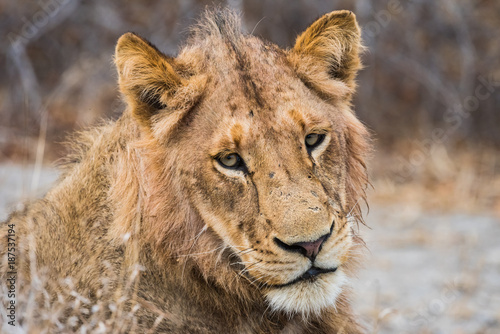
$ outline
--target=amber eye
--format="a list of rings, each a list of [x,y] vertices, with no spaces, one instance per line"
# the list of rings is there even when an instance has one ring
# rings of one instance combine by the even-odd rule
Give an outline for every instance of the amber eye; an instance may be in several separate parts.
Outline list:
[[[325,135],[324,134],[310,133],[312,134],[308,134],[305,138],[305,143],[308,150],[310,151],[321,144],[323,141],[325,137]]]
[[[239,155],[235,153],[232,153],[219,158],[218,157],[218,161],[224,168],[238,169],[242,168],[244,165],[243,161]]]

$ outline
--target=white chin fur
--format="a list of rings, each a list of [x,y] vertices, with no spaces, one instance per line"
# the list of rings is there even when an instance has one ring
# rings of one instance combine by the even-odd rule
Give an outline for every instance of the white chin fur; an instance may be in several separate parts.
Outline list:
[[[347,281],[347,277],[340,269],[334,273],[324,274],[319,276],[314,282],[308,281],[302,281],[289,286],[273,288],[266,292],[266,298],[270,305],[273,311],[283,311],[289,315],[300,314],[306,317],[313,315],[320,315],[321,311],[329,307],[335,307],[336,300],[342,291],[342,288]]]

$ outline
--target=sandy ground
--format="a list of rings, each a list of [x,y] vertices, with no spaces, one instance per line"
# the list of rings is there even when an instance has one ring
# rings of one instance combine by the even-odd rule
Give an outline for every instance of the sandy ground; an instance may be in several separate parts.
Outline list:
[[[375,333],[500,333],[500,221],[496,218],[485,216],[469,216],[458,213],[444,214],[422,211],[403,205],[391,207],[373,207],[366,220],[372,229],[361,228],[369,249],[365,268],[360,274],[355,286],[357,296],[355,309],[367,320],[368,328]]]
[[[470,216],[458,213],[425,212],[411,205],[372,206],[366,220],[370,228],[360,226],[360,232],[364,237],[368,248],[365,266],[353,284],[355,309],[362,317],[370,333],[500,333],[500,220],[492,216]],[[34,176],[34,168],[7,164],[0,166],[0,221],[5,220],[10,210],[22,207],[19,202],[41,195],[48,190],[58,174],[54,169],[45,167],[41,169],[39,178]]]

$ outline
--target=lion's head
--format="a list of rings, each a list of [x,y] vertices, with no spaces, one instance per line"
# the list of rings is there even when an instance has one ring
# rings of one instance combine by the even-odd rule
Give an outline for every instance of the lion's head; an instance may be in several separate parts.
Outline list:
[[[368,133],[352,112],[350,102],[355,86],[354,79],[359,68],[360,32],[353,13],[346,11],[335,11],[320,18],[298,37],[293,50],[282,50],[275,45],[241,33],[237,17],[230,13],[209,14],[194,31],[192,37],[176,58],[167,57],[145,40],[132,33],[125,34],[118,42],[115,56],[121,90],[140,129],[141,138],[131,159],[140,170],[136,198],[141,198],[143,210],[141,221],[148,240],[167,262],[173,259],[200,272],[207,279],[229,289],[252,289],[262,295],[274,310],[307,315],[334,306],[343,288],[356,255],[353,251],[358,243],[351,224],[360,218],[359,201],[363,198],[367,181],[364,159],[368,149]],[[124,181],[123,189],[115,191],[117,197],[123,196],[130,184]]]

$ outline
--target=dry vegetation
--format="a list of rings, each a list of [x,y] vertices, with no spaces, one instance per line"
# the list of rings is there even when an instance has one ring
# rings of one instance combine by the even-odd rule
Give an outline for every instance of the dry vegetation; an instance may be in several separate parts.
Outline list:
[[[371,205],[384,205],[396,202],[410,203],[419,210],[424,211],[428,210],[450,212],[457,211],[465,213],[486,215],[490,214],[500,217],[500,155],[497,149],[490,147],[473,146],[473,150],[451,150],[442,145],[436,145],[428,152],[422,154],[421,147],[408,145],[408,150],[396,150],[396,154],[382,149],[372,163],[373,187],[370,192]],[[409,166],[410,157],[419,153],[418,163]],[[404,168],[400,169],[401,164]]]
[[[465,245],[460,251],[490,254],[465,236],[451,225],[449,231],[438,233],[432,227],[441,221],[431,219],[422,225],[414,223],[410,229],[404,222],[422,219],[431,211],[464,212],[481,216],[500,216],[500,72],[498,38],[500,34],[500,2],[493,0],[417,0],[255,1],[232,0],[227,2],[244,12],[244,20],[247,30],[285,47],[291,45],[296,35],[318,16],[333,9],[349,9],[355,12],[364,30],[364,39],[368,50],[364,56],[365,68],[359,76],[359,90],[355,102],[357,114],[374,131],[377,149],[371,167],[373,188],[370,192],[370,205],[375,208],[391,205],[388,211],[399,211],[391,206],[400,202],[411,217],[377,214],[368,218],[368,224],[375,229],[393,228],[394,235],[382,239],[393,247],[392,258],[404,255],[405,246],[423,250],[429,247],[438,254]],[[187,33],[186,28],[209,2],[197,0],[123,2],[119,1],[18,1],[0,0],[0,63],[2,74],[0,78],[0,163],[10,162],[30,164],[50,163],[64,154],[61,144],[68,132],[93,124],[101,117],[116,118],[123,106],[117,92],[115,71],[111,58],[116,40],[123,32],[134,31],[146,37],[167,53],[174,54]],[[470,301],[481,290],[473,285],[482,283],[484,268],[468,259],[457,257],[456,289],[464,297],[450,307],[451,319],[480,324],[470,331],[481,333],[495,333],[500,323],[499,301],[486,306]],[[361,308],[375,332],[399,332],[390,323],[397,311],[386,305],[394,305],[399,290],[381,292],[374,306]],[[86,325],[93,332],[109,332],[112,327],[98,318],[105,306],[86,305],[76,297],[73,311],[95,313]],[[393,272],[398,270],[382,252],[372,269]],[[497,321],[481,323],[477,307],[490,307]],[[487,259],[482,262],[492,266],[493,276],[500,280],[500,263]],[[444,333],[438,329],[423,326],[409,332]],[[45,18],[42,3],[50,3]],[[383,235],[380,230],[373,235],[379,237]],[[442,245],[434,249],[428,245]]]

